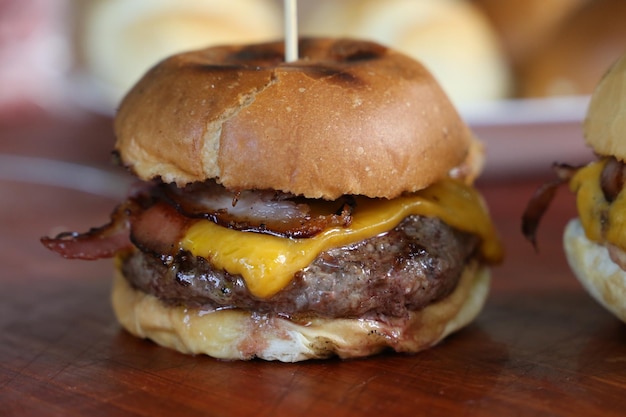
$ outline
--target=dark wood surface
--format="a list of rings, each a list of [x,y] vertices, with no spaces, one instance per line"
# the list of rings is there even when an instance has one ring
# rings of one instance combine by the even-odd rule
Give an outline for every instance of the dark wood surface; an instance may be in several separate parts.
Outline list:
[[[33,115],[0,122],[0,155],[5,157],[0,175],[0,416],[157,416],[161,415],[258,416],[295,415],[301,416],[400,415],[423,416],[617,416],[626,414],[626,326],[602,309],[582,289],[567,267],[560,244],[564,223],[575,214],[572,196],[563,188],[540,230],[538,254],[519,235],[521,209],[543,178],[519,178],[509,181],[483,180],[479,183],[507,248],[507,260],[493,271],[493,289],[484,311],[472,325],[429,350],[415,355],[384,354],[363,360],[331,360],[292,364],[261,362],[224,362],[201,356],[185,356],[132,337],[117,327],[108,302],[112,264],[107,261],[67,261],[47,251],[37,242],[40,236],[65,228],[82,229],[103,223],[116,202],[115,191],[106,196],[48,184],[54,175],[39,173],[41,167],[57,170],[34,159],[7,173],[7,155],[45,158],[109,170],[109,152],[113,143],[110,120],[101,117],[63,118]]]

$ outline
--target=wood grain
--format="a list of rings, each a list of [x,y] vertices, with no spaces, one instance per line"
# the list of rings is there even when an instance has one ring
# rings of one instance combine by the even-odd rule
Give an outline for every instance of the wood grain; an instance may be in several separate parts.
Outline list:
[[[129,336],[116,325],[108,302],[112,267],[109,261],[66,261],[44,250],[37,239],[61,226],[80,229],[103,223],[116,200],[73,190],[0,178],[0,329],[0,416],[197,416],[268,416],[285,415],[314,416],[388,415],[473,416],[621,416],[626,408],[626,326],[606,312],[584,292],[567,267],[561,248],[561,232],[566,221],[575,215],[572,196],[563,188],[540,229],[538,254],[521,238],[519,221],[523,206],[543,178],[531,178],[508,183],[486,182],[480,184],[507,248],[507,260],[494,270],[493,290],[485,309],[474,324],[434,348],[416,355],[385,354],[362,360],[331,360],[295,364],[217,361],[204,356],[185,356]],[[102,155],[112,142],[107,119],[91,118],[86,121],[67,120],[29,120],[0,127],[0,153],[59,158],[102,168],[108,163],[108,154]],[[48,138],[62,138],[63,149],[47,144],[39,145]]]

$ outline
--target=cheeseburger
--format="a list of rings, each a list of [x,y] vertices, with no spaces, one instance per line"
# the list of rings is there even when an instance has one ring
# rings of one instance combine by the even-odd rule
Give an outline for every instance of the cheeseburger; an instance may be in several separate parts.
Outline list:
[[[221,46],[175,55],[154,66],[131,90],[120,105],[114,124],[118,160],[142,181],[114,211],[110,223],[83,234],[67,233],[41,241],[65,257],[89,259],[114,257],[116,270],[112,293],[113,310],[123,327],[133,334],[185,353],[204,354],[223,359],[260,359],[291,362],[336,355],[343,358],[368,356],[389,348],[401,352],[415,352],[430,347],[477,316],[489,291],[488,265],[501,260],[501,247],[482,199],[472,185],[482,162],[482,150],[432,76],[415,60],[375,43],[355,40],[302,39],[299,60],[285,63],[283,42],[238,46]]]
[[[569,187],[576,195],[578,218],[571,220],[565,228],[563,241],[567,260],[574,273],[584,287],[596,300],[622,320],[626,322],[626,194],[623,190],[626,183],[626,114],[624,107],[626,80],[626,55],[610,68],[598,84],[592,95],[584,125],[585,140],[599,158],[583,167],[576,168],[564,165],[556,166],[559,179],[542,187],[532,199],[524,215],[523,228],[526,235],[534,241],[535,232],[542,214],[547,208],[556,188],[563,183],[569,183]]]

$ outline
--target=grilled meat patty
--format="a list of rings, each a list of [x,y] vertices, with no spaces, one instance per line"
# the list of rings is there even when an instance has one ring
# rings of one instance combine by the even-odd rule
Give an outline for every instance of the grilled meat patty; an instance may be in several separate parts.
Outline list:
[[[469,257],[475,252],[479,240],[471,235],[454,230],[436,218],[409,216],[391,231],[349,246],[340,247],[323,252],[306,268],[300,271],[286,288],[268,299],[259,299],[250,294],[242,277],[214,269],[206,259],[183,252],[165,259],[137,250],[123,260],[122,272],[135,288],[155,296],[167,303],[211,309],[237,308],[295,316],[311,314],[328,317],[361,317],[369,315],[405,316],[409,311],[419,309],[449,294],[455,287]]]

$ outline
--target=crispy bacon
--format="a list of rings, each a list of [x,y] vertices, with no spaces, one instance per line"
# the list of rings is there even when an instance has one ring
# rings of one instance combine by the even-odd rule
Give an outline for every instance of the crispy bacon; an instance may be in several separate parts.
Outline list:
[[[190,223],[191,219],[184,217],[168,204],[161,202],[157,203],[140,212],[133,220],[130,227],[130,239],[138,248],[144,252],[151,253],[157,256],[174,256],[178,251],[178,243]]]
[[[134,188],[128,199],[113,212],[110,222],[103,226],[91,229],[85,233],[65,232],[53,238],[45,237],[40,240],[45,246],[67,258],[85,259],[90,260],[111,257],[118,252],[136,247],[145,252],[160,256],[174,256],[178,250],[178,243],[192,221],[200,218],[212,221],[222,226],[234,229],[297,238],[311,237],[332,226],[346,227],[351,223],[354,200],[348,197],[340,201],[326,202],[296,198],[288,194],[265,191],[249,191],[231,192],[213,182],[201,183],[180,189],[172,185],[159,183],[152,185],[146,184]]]
[[[522,215],[522,232],[526,239],[530,241],[535,248],[537,247],[536,234],[541,220],[554,198],[559,187],[565,183],[569,182],[578,169],[566,164],[558,164],[554,163],[553,168],[557,176],[557,179],[544,184],[537,189],[529,201]]]
[[[557,179],[541,186],[535,193],[530,200],[522,216],[522,231],[525,237],[536,247],[536,232],[538,228],[540,220],[549,206],[559,186],[570,181],[579,168],[563,164],[554,164],[554,170],[557,175]],[[612,203],[623,189],[626,184],[626,164],[618,160],[614,157],[608,157],[601,173],[600,178],[600,186],[603,196],[608,203]],[[616,247],[611,250],[613,260],[621,266],[626,266],[626,256],[622,252],[618,253]],[[602,222],[604,229],[609,227],[608,223]],[[603,229],[603,234],[607,231]]]
[[[75,232],[68,232],[62,233],[53,238],[47,237],[41,238],[41,242],[49,249],[58,253],[62,256],[69,259],[77,259],[92,260],[111,257],[120,251],[132,248],[132,243],[129,238],[130,220],[133,214],[138,208],[133,200],[129,200],[117,207],[113,213],[110,222],[100,227],[90,229],[88,232],[80,234]]]

